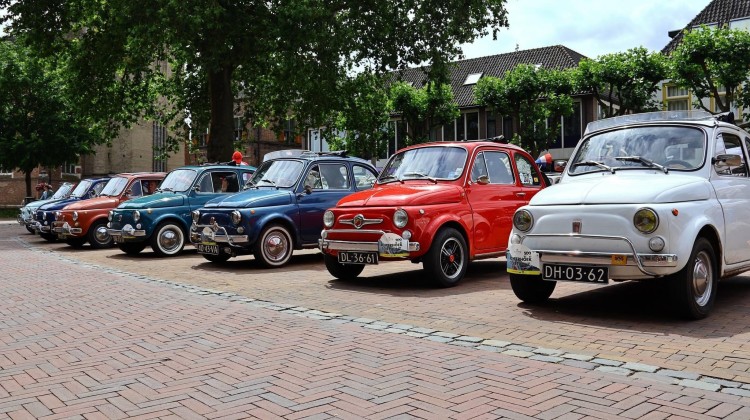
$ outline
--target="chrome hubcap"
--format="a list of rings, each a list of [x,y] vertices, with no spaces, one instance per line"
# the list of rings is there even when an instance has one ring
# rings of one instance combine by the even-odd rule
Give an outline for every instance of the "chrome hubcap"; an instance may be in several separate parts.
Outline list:
[[[699,306],[705,306],[709,301],[712,291],[712,274],[710,258],[706,252],[700,252],[695,259],[692,274],[692,290],[695,301]]]
[[[266,237],[264,249],[266,256],[271,260],[277,262],[282,260],[285,258],[288,248],[288,242],[285,236],[280,232],[273,232]]]
[[[463,246],[454,238],[450,238],[444,242],[441,249],[440,260],[441,270],[447,277],[452,278],[456,277],[462,269],[464,263],[463,256]]]
[[[96,229],[95,233],[95,237],[98,242],[103,243],[109,241],[110,237],[110,236],[107,231],[106,227],[102,226]]]
[[[173,230],[163,230],[159,238],[159,243],[162,249],[166,251],[172,251],[179,247],[180,241],[180,235]]]

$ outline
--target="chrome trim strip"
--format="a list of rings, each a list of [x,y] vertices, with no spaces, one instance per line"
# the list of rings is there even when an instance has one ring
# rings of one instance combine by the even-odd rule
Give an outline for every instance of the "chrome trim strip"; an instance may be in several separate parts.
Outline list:
[[[329,229],[324,231],[328,233],[328,234],[333,233],[341,233],[350,234],[354,233],[361,234],[359,233],[374,234],[379,234],[381,235],[386,233],[386,232],[382,230],[352,229]]]
[[[249,235],[229,235],[225,228],[215,223],[212,225],[201,225],[193,223],[189,234],[190,240],[193,244],[203,243],[201,240],[202,230],[209,227],[214,233],[213,242],[220,243],[227,243],[234,246],[241,246],[249,242]]]

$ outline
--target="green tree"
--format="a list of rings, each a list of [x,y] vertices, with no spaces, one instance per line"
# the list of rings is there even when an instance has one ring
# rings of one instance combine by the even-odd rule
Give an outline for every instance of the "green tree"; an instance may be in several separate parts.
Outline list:
[[[657,110],[659,106],[658,102],[653,100],[653,95],[658,88],[660,82],[666,78],[668,73],[667,59],[659,52],[650,53],[646,48],[638,47],[624,52],[603,55],[594,60],[590,59],[581,60],[578,67],[574,73],[574,78],[577,90],[592,93],[603,111],[606,117]]]
[[[680,86],[691,90],[699,98],[694,105],[710,112],[715,112],[699,99],[712,97],[719,111],[727,112],[737,102],[738,89],[750,78],[750,33],[740,29],[729,29],[728,27],[710,28],[704,26],[700,28],[685,32],[682,40],[670,56],[671,74],[672,81]],[[725,96],[720,95],[720,87],[725,89]]]
[[[401,120],[408,125],[406,144],[414,144],[428,141],[431,128],[451,123],[461,115],[454,98],[451,86],[445,83],[429,82],[423,87],[418,89],[404,82],[397,82],[390,87],[390,103],[389,107],[391,111],[400,115]]]
[[[459,45],[507,26],[505,0],[394,0],[372,1],[350,0],[263,1],[253,0],[222,0],[209,2],[197,0],[108,1],[72,0],[61,2],[45,0],[0,0],[0,6],[7,8],[12,33],[27,33],[39,50],[51,54],[62,53],[70,57],[80,94],[89,100],[88,111],[128,124],[143,116],[181,122],[181,113],[187,112],[195,125],[210,124],[208,160],[226,160],[232,153],[233,118],[239,109],[252,121],[277,121],[292,118],[309,126],[323,125],[339,103],[343,79],[355,69],[369,69],[375,72],[385,72],[424,62],[448,62],[461,53]]]
[[[523,148],[534,156],[547,149],[560,131],[561,117],[573,114],[572,87],[572,77],[569,71],[540,68],[532,65],[521,64],[506,73],[503,78],[487,77],[480,79],[473,91],[477,102],[502,115],[506,115],[512,118],[515,132],[511,142]]]
[[[51,61],[36,57],[20,40],[0,39],[0,165],[8,169],[17,169],[25,174],[26,196],[31,196],[31,172],[39,166],[53,168],[68,162],[75,162],[81,154],[91,153],[91,145],[102,142],[105,138],[97,125],[91,121],[81,118],[75,111],[76,105],[65,83],[64,69],[58,68]]]

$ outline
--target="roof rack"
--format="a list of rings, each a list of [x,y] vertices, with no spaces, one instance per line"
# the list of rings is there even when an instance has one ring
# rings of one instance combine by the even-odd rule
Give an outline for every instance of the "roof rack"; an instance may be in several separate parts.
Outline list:
[[[339,151],[306,151],[301,154],[300,157],[317,157],[326,156],[347,157],[348,150],[341,150]]]
[[[504,136],[505,135],[499,135],[497,136],[491,137],[484,139],[472,140],[468,140],[465,142],[491,142],[503,144],[508,144],[507,138],[506,140]]]

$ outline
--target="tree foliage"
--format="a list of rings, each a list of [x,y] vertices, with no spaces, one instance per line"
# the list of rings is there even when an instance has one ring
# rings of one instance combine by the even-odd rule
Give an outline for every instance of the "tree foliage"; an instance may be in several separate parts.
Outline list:
[[[143,116],[181,122],[186,111],[194,125],[209,124],[208,160],[225,160],[231,155],[234,133],[233,118],[240,109],[248,120],[270,122],[293,118],[309,127],[325,124],[340,104],[346,88],[339,82],[359,68],[379,73],[421,63],[447,63],[460,54],[459,45],[507,25],[505,0],[394,0],[371,1],[351,0],[262,1],[254,0],[155,0],[144,2],[125,0],[71,0],[60,2],[45,0],[0,0],[0,6],[7,8],[12,33],[27,34],[39,50],[49,54],[63,53],[69,57],[79,92],[88,100],[88,111],[127,124]],[[438,78],[445,73],[445,65],[437,65],[431,76]]]
[[[50,168],[77,161],[79,155],[90,153],[92,145],[105,141],[102,128],[91,120],[83,118],[76,111],[75,96],[66,84],[65,69],[48,60],[35,56],[20,40],[0,39],[0,165],[7,169],[17,169],[25,174],[27,196],[31,196],[31,173],[39,165]]]
[[[475,88],[474,93],[477,102],[498,113],[512,118],[515,132],[514,138],[509,140],[523,148],[534,156],[547,149],[560,131],[561,117],[573,114],[573,101],[571,96],[573,84],[571,72],[552,69],[547,69],[526,64],[521,64],[506,73],[503,78],[487,77],[480,79]]]
[[[646,48],[638,47],[624,52],[603,55],[595,59],[583,59],[574,73],[575,84],[578,91],[591,92],[604,112],[606,117],[657,110],[660,105],[653,99],[661,81],[667,77],[668,71],[667,59],[659,52],[650,53]]]
[[[400,82],[395,83],[391,86],[389,108],[393,112],[399,114],[401,119],[407,126],[405,143],[409,145],[428,141],[430,130],[434,127],[450,124],[461,115],[454,98],[451,86],[446,83],[439,83],[431,81],[421,88],[415,88],[408,83]]]
[[[725,112],[737,103],[739,88],[750,78],[750,33],[741,29],[731,29],[727,27],[708,28],[704,26],[700,28],[685,32],[682,41],[670,55],[672,81],[681,86],[689,89],[699,98],[713,97],[718,110]],[[705,102],[698,100],[693,105],[710,112],[715,112]],[[727,93],[724,97],[719,93],[722,86]]]

